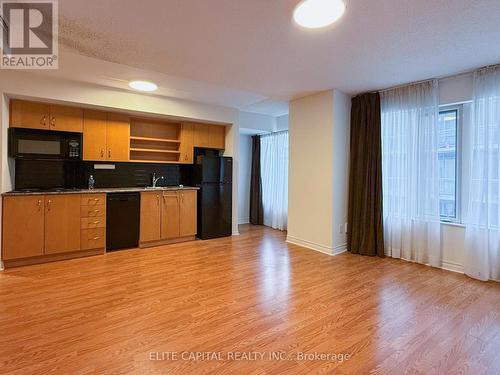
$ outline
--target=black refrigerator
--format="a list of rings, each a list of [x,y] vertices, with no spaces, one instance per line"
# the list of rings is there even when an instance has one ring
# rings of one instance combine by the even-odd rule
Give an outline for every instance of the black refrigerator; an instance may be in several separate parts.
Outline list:
[[[200,188],[198,195],[198,211],[197,236],[202,239],[208,239],[229,236],[232,234],[232,179],[233,161],[231,157],[226,157],[206,155],[200,155],[196,157],[195,164],[194,182],[196,186]]]

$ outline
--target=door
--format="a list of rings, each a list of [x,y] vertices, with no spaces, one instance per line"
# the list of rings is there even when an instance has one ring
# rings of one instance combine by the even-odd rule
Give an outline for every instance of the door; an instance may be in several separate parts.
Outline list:
[[[178,192],[163,192],[162,220],[161,221],[161,239],[167,239],[178,238],[180,235],[180,229],[179,225],[180,215],[179,209],[180,209]]]
[[[67,106],[51,105],[50,108],[50,130],[64,131],[75,132],[83,132],[83,110],[80,108],[71,107]]]
[[[129,161],[130,135],[130,119],[126,116],[118,114],[108,113],[107,116],[106,139],[107,143],[107,152],[106,159],[110,161]]]
[[[5,260],[24,258],[43,255],[44,241],[44,197],[40,195],[35,196],[19,196],[5,197],[3,200],[3,250],[2,259]]]
[[[83,159],[93,161],[106,160],[106,137],[107,115],[105,112],[86,110],[84,111],[83,134]]]
[[[225,126],[214,125],[210,125],[209,128],[209,146],[210,148],[221,149],[225,149]]]
[[[197,223],[196,219],[197,215],[197,194],[196,190],[182,190],[179,191],[180,201],[180,237],[193,236],[196,234],[196,229]]]
[[[161,237],[161,194],[158,192],[149,192],[145,193],[141,193],[140,214],[140,242],[158,241]]]
[[[10,105],[10,126],[13,127],[25,128],[42,129],[49,130],[50,107],[48,104],[12,99]]]
[[[209,126],[205,124],[194,124],[194,146],[197,147],[210,147],[209,144]]]
[[[77,194],[64,194],[60,195],[45,195],[45,254],[51,254],[80,251],[80,211],[81,195]]]
[[[180,163],[193,164],[194,144],[194,125],[191,123],[182,123],[181,135],[180,140],[181,140],[180,147]]]

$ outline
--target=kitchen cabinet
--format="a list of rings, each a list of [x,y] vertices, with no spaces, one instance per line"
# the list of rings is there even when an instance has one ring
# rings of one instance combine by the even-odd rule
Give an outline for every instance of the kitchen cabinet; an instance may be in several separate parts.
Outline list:
[[[44,206],[45,208],[44,196],[38,195],[34,196],[4,197],[3,201],[3,247],[2,260],[9,260],[39,256],[44,254]]]
[[[12,99],[10,105],[10,126],[14,127],[38,129],[60,131],[83,132],[83,110],[79,108],[75,107],[57,105]]]
[[[106,135],[107,151],[107,160],[112,161],[129,161],[130,135],[130,118],[121,114],[109,113],[107,115]]]
[[[13,127],[23,128],[42,129],[47,130],[49,129],[50,115],[50,107],[48,104],[12,99],[10,103],[10,126]]]
[[[194,124],[190,123],[183,123],[181,128],[180,147],[180,163],[193,164],[194,150]]]
[[[83,160],[102,161],[106,160],[107,153],[106,132],[106,126],[107,116],[106,112],[87,110],[84,111],[83,136]]]
[[[225,149],[225,126],[220,125],[194,124],[194,146],[199,147],[219,149]]]
[[[161,220],[161,239],[171,239],[180,237],[180,228],[179,230],[180,223],[179,210],[180,212],[179,201],[179,195],[177,191],[170,192],[163,192],[162,197],[163,203],[162,207]]]
[[[60,195],[46,195],[45,200],[45,254],[50,254],[72,252],[80,250],[80,195],[76,194],[62,194]]]
[[[80,226],[81,250],[86,250],[99,249],[104,251],[106,244],[106,194],[82,194],[80,200]]]
[[[130,122],[129,117],[117,114],[103,112],[90,110],[85,110],[84,114],[83,135],[83,159],[94,161],[129,161],[130,133]]]
[[[144,242],[159,241],[161,238],[161,192],[143,192],[141,195],[140,222],[140,242]]]
[[[192,236],[196,235],[197,225],[197,191],[193,190],[181,190],[178,192],[179,198],[179,236],[182,237]]]
[[[140,237],[140,242],[142,246],[147,245],[184,241],[190,239],[194,239],[196,233],[197,221],[197,190],[180,190],[178,191],[169,191],[147,192],[141,193]]]

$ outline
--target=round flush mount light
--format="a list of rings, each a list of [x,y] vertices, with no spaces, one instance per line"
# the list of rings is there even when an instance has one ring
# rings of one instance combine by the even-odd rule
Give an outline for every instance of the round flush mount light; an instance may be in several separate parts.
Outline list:
[[[136,80],[134,81],[130,81],[129,84],[130,87],[136,90],[142,91],[149,92],[157,90],[158,86],[155,83],[147,81]]]
[[[329,25],[341,18],[345,11],[346,7],[344,0],[302,0],[296,7],[293,14],[294,21],[301,26],[315,29],[324,27]]]

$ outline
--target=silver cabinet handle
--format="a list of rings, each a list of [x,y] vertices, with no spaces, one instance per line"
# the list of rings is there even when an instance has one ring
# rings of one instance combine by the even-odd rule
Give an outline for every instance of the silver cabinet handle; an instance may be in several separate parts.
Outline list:
[[[51,209],[51,201],[49,198],[47,205],[47,210],[50,211]]]
[[[46,116],[44,115],[41,120],[41,124],[42,126],[46,126],[47,125],[46,120]]]
[[[56,119],[57,118],[53,117],[51,119],[51,126],[55,127],[56,125]]]

